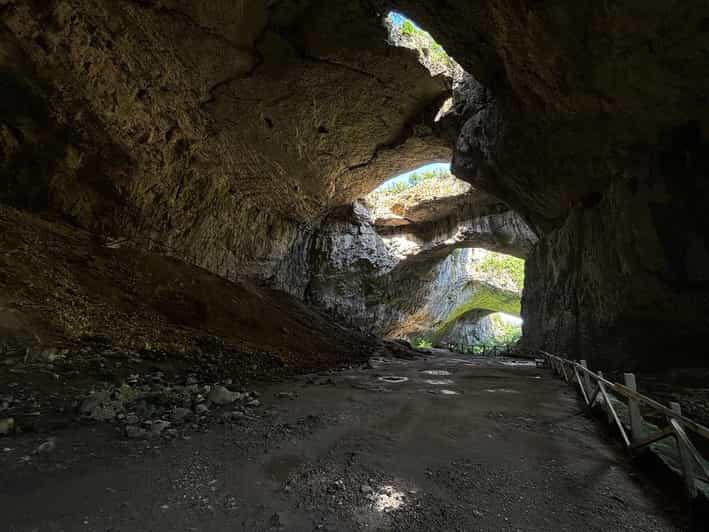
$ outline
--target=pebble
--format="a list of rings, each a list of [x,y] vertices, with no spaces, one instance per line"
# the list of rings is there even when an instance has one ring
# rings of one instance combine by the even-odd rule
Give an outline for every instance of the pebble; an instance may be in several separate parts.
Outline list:
[[[158,435],[162,433],[166,429],[170,427],[171,423],[167,421],[163,420],[156,420],[150,425],[151,431],[154,435]]]
[[[371,486],[367,485],[362,485],[360,489],[360,491],[364,494],[369,494],[373,492],[373,488]]]
[[[209,411],[208,407],[204,404],[202,403],[198,403],[194,408],[195,413],[199,415],[205,413]]]
[[[207,399],[213,403],[219,405],[225,405],[233,403],[237,400],[241,399],[241,394],[237,392],[233,392],[229,391],[226,387],[219,385],[215,385],[208,393]]]
[[[146,438],[148,435],[148,431],[135,425],[127,425],[125,431],[127,437],[137,439],[142,438]]]
[[[11,433],[15,426],[15,422],[13,417],[6,418],[0,419],[0,435],[7,435]]]
[[[40,357],[47,362],[51,363],[55,361],[60,359],[65,358],[64,355],[60,354],[59,350],[55,348],[48,348],[41,351]]]
[[[35,452],[38,453],[48,453],[53,451],[56,447],[56,438],[50,438],[38,446]]]
[[[177,421],[181,421],[193,413],[190,409],[181,407],[176,407],[173,411],[173,419]]]
[[[117,414],[117,408],[110,399],[110,393],[107,391],[99,391],[85,399],[81,404],[79,411],[81,414],[91,419],[99,421],[106,421],[115,418]]]

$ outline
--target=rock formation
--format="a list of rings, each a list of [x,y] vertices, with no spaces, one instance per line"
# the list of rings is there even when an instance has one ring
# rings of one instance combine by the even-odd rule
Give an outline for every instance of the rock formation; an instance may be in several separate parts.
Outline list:
[[[703,365],[706,359],[691,345],[706,329],[705,317],[709,304],[705,291],[709,229],[700,207],[709,199],[705,185],[708,167],[706,139],[709,66],[701,52],[709,43],[709,5],[691,0],[669,11],[662,2],[621,1],[609,6],[595,1],[569,5],[499,0],[478,3],[473,7],[464,1],[426,2],[404,0],[382,4],[398,8],[431,32],[450,54],[494,96],[490,103],[468,118],[456,143],[454,174],[507,201],[542,237],[529,259],[523,309],[526,344],[585,358],[599,364],[624,366]]]
[[[358,328],[392,336],[433,335],[437,329],[473,309],[506,310],[519,314],[520,287],[500,286],[500,281],[475,270],[476,261],[472,255],[472,248],[494,249],[511,255],[525,256],[537,239],[518,216],[500,203],[481,193],[471,191],[461,196],[452,196],[437,201],[439,219],[429,207],[425,217],[418,223],[407,218],[406,224],[391,227],[380,220],[374,220],[366,206],[360,203],[333,212],[323,225],[311,249],[312,277],[306,293],[308,301],[326,309]],[[488,298],[502,301],[501,308],[477,307],[481,299],[491,294]],[[459,208],[453,213],[446,203],[455,205]]]
[[[706,330],[709,226],[702,208],[707,201],[709,84],[709,6],[700,0],[688,0],[669,9],[665,2],[631,0],[571,3],[443,0],[260,1],[246,2],[163,0],[104,2],[98,0],[0,1],[0,201],[48,219],[70,223],[89,232],[102,244],[170,255],[233,281],[253,280],[338,312],[345,318],[391,334],[416,321],[429,298],[416,292],[446,294],[439,281],[456,268],[453,249],[482,246],[517,255],[529,254],[522,312],[526,344],[613,365],[659,365],[704,363],[704,356],[692,348],[696,337]],[[454,174],[495,199],[434,206],[407,213],[405,227],[377,226],[352,204],[392,175],[427,162],[452,158]],[[434,77],[420,64],[417,51],[390,45],[382,18],[391,9],[402,11],[435,37],[468,74],[454,80],[443,74]],[[416,250],[404,258],[393,251],[396,242]],[[412,294],[410,307],[398,294]]]
[[[483,344],[487,344],[495,335],[491,321],[489,311],[476,309],[468,313],[456,321],[435,338],[436,344],[443,346],[456,345],[473,346]]]

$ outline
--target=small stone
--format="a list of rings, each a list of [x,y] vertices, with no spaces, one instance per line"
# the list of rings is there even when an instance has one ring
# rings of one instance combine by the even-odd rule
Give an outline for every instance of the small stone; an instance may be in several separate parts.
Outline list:
[[[47,362],[52,363],[60,359],[65,357],[60,354],[59,350],[55,348],[47,348],[40,351],[40,356],[43,360]]]
[[[151,425],[151,431],[154,435],[158,435],[162,433],[166,429],[170,427],[170,422],[163,420],[155,420]]]
[[[360,489],[360,491],[364,494],[369,494],[373,492],[373,488],[371,486],[367,485],[362,485]]]
[[[181,421],[193,413],[190,409],[181,407],[176,407],[173,411],[172,418],[177,421]]]
[[[195,413],[199,415],[207,413],[209,411],[208,407],[204,404],[202,403],[198,403],[194,408]]]
[[[55,438],[50,438],[38,446],[35,453],[48,453],[53,451],[56,447],[56,442]]]
[[[148,438],[148,431],[135,425],[128,425],[126,428],[126,436],[133,439]]]
[[[125,416],[124,420],[126,424],[131,425],[136,425],[140,422],[140,418],[135,414],[134,413],[130,413]]]
[[[15,422],[13,417],[6,418],[0,419],[0,435],[8,435],[13,431],[15,427]]]
[[[260,402],[258,399],[254,399],[246,403],[248,407],[259,407],[261,403]]]
[[[95,393],[84,400],[79,408],[79,412],[84,416],[99,421],[106,421],[115,418],[117,414],[117,406],[110,401],[110,393],[105,391]]]
[[[219,405],[223,405],[230,404],[241,398],[241,394],[237,392],[233,392],[229,391],[226,387],[220,385],[216,385],[208,392],[207,399],[213,403]]]

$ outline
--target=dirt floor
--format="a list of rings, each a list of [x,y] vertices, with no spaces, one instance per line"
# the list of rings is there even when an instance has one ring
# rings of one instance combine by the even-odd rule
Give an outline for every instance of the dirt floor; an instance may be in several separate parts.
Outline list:
[[[312,374],[261,387],[250,393],[248,406],[211,406],[209,423],[184,424],[172,437],[125,438],[120,423],[84,423],[70,429],[0,438],[0,529],[11,531],[243,531],[382,530],[423,531],[678,530],[669,503],[647,492],[618,450],[582,412],[574,391],[548,372],[522,362],[482,360],[438,351],[412,360],[375,358],[360,368]]]
[[[373,354],[406,356],[412,352],[404,346],[354,332],[288,294],[245,283],[234,283],[171,257],[120,246],[56,220],[43,219],[0,204],[0,435],[18,430],[35,432],[72,424],[77,404],[98,387],[119,386],[135,376],[148,375],[172,382],[191,376],[203,385],[226,381],[244,387],[253,381],[276,380],[295,374],[364,362]]]

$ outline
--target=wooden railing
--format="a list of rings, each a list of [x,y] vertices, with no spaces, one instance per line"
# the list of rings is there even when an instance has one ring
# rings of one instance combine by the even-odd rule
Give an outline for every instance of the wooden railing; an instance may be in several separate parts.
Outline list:
[[[512,356],[517,353],[516,344],[485,345],[483,344],[475,345],[457,344],[447,344],[447,348],[452,351],[465,354],[473,354],[481,356]]]
[[[706,461],[689,438],[688,430],[709,441],[709,428],[684,416],[679,403],[673,401],[667,406],[637,392],[636,376],[632,373],[624,373],[624,385],[605,379],[601,371],[591,371],[584,360],[576,362],[540,350],[540,354],[551,369],[566,381],[578,388],[589,411],[598,403],[606,412],[610,422],[616,425],[627,449],[636,451],[672,436],[676,442],[681,470],[690,500],[698,495],[698,480],[709,484],[709,468]],[[666,426],[660,428],[645,423],[641,414],[641,406],[665,419]],[[614,406],[609,393],[620,397],[627,407],[628,426],[621,422],[617,406]]]

